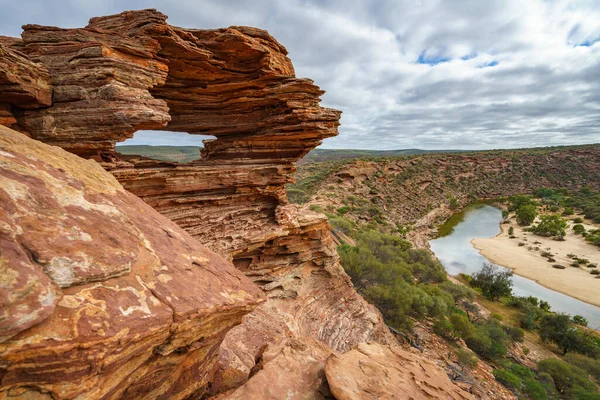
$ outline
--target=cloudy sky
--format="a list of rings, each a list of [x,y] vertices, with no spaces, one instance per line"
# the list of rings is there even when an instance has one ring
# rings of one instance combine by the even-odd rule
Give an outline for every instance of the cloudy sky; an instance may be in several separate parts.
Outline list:
[[[250,1],[206,0],[88,0],[0,0],[0,34],[19,36],[21,24],[32,23],[65,27],[83,27],[90,17],[117,13],[127,9],[156,8],[168,15],[170,24],[186,27],[214,28],[232,25],[250,25],[266,29],[287,47],[298,76],[311,78],[327,92],[323,104],[344,111],[339,136],[325,141],[325,148],[394,149],[409,148],[440,149],[480,149],[592,143],[600,143],[600,0],[563,1],[539,0],[323,0],[254,0]],[[171,144],[192,142],[183,135],[165,138],[163,133],[137,135],[133,143]]]

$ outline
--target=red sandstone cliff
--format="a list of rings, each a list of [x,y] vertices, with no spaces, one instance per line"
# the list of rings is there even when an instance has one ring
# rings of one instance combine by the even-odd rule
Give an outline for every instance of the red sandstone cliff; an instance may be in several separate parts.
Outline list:
[[[343,353],[364,342],[395,343],[378,312],[357,294],[340,265],[325,217],[287,203],[284,186],[294,178],[295,162],[327,137],[336,135],[340,112],[318,106],[323,92],[309,80],[296,78],[285,48],[263,30],[245,27],[210,30],[183,29],[167,25],[166,16],[152,9],[92,19],[86,28],[70,29],[25,25],[22,39],[0,38],[0,121],[39,141],[62,147],[74,156],[3,129],[0,134],[3,160],[0,190],[8,239],[2,246],[2,267],[15,278],[0,281],[3,314],[9,316],[0,333],[7,341],[0,345],[0,396],[25,397],[34,392],[64,399],[81,395],[87,398],[176,398],[237,389],[226,394],[232,398],[251,397],[270,385],[262,397],[325,398],[331,395],[325,376],[325,361],[334,352]],[[184,165],[140,159],[120,159],[113,146],[143,128],[215,135],[216,140],[206,142],[201,160]],[[429,375],[440,385],[409,387],[413,398],[425,398],[435,391],[445,397],[466,397],[442,372]],[[385,365],[393,352],[378,350],[369,355]],[[403,388],[402,373],[385,384]],[[404,368],[434,369],[434,365],[409,363]],[[114,176],[126,190],[107,174],[100,174],[96,161]],[[22,217],[18,207],[24,207],[31,218]],[[58,360],[68,360],[66,369]],[[263,289],[258,291],[247,278]]]

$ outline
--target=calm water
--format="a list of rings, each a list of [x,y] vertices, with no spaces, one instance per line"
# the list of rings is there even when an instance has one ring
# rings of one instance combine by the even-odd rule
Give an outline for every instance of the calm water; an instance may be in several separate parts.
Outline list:
[[[431,249],[441,262],[450,275],[456,275],[460,273],[471,274],[479,270],[484,262],[491,263],[474,248],[470,242],[474,238],[486,238],[496,236],[500,231],[499,223],[502,219],[501,211],[497,208],[489,205],[477,205],[468,208],[458,217],[459,221],[451,232],[446,236],[430,241]],[[520,296],[533,296],[546,301],[550,304],[553,311],[567,313],[573,315],[578,314],[588,319],[590,327],[596,328],[600,327],[600,308],[546,288],[533,281],[513,274],[513,294]]]

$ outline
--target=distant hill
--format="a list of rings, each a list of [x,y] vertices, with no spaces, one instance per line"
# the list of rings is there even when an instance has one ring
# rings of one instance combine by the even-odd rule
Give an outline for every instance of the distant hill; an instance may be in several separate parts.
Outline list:
[[[435,153],[451,153],[462,152],[465,150],[432,150],[412,149],[390,150],[366,150],[344,149],[323,149],[317,148],[314,149],[300,161],[305,163],[347,159],[361,158],[378,157],[388,157],[412,155],[417,155]]]
[[[200,150],[203,148],[199,146],[162,146],[140,145],[120,145],[116,147],[116,151],[124,155],[137,155],[158,160],[172,162],[185,163],[200,159]]]

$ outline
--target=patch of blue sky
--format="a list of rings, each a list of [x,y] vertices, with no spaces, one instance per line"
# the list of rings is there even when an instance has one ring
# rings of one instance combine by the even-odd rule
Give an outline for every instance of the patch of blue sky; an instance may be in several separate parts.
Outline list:
[[[499,64],[499,62],[495,60],[493,60],[493,61],[479,65],[478,64],[477,68],[482,68],[493,67]]]
[[[575,44],[574,47],[590,47],[595,43],[600,41],[600,37],[593,39],[592,40],[588,39],[578,44]]]
[[[423,51],[419,56],[417,62],[418,64],[435,65],[442,63],[448,62],[452,59],[448,57],[443,57],[439,55],[432,56],[426,54],[426,51]]]

